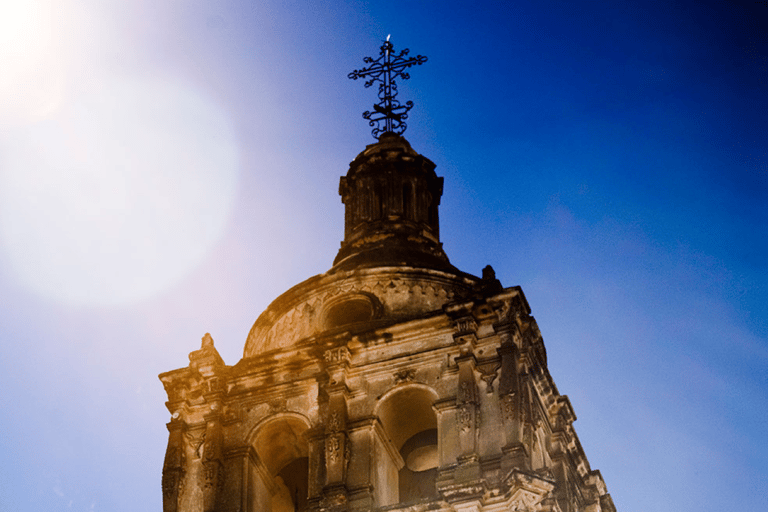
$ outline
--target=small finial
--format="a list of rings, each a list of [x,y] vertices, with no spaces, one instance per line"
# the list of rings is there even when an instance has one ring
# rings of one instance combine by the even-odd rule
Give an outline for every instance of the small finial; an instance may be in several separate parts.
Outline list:
[[[497,293],[503,290],[503,288],[500,282],[496,277],[495,271],[490,264],[482,269],[482,278],[475,289],[483,296],[486,296]]]
[[[210,333],[206,333],[203,337],[202,339],[202,343],[201,347],[202,349],[210,347],[211,348],[215,347],[214,346],[214,342],[212,337]]]
[[[355,80],[362,78],[368,79],[364,84],[367,89],[378,81],[380,103],[373,105],[374,111],[367,111],[363,113],[363,118],[369,121],[369,126],[374,127],[372,131],[373,136],[378,139],[383,133],[391,133],[402,134],[407,126],[405,121],[408,117],[408,112],[413,106],[413,101],[407,101],[404,106],[396,99],[397,91],[396,78],[409,79],[410,75],[403,70],[415,65],[420,65],[427,61],[427,57],[420,55],[408,58],[409,49],[405,49],[395,56],[389,34],[380,48],[380,57],[376,59],[365,57],[364,62],[372,65],[367,68],[356,70],[348,74],[348,78]]]

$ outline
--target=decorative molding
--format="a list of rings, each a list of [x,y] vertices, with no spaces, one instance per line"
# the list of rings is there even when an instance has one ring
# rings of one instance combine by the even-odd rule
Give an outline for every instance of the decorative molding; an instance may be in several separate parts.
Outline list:
[[[287,399],[284,397],[278,397],[272,399],[268,401],[268,414],[275,414],[288,411],[287,403]]]
[[[502,396],[500,401],[500,405],[502,413],[502,419],[506,424],[514,420],[516,415],[517,410],[516,403],[516,398],[514,394],[507,394]]]
[[[330,414],[330,417],[328,423],[328,430],[332,433],[336,433],[340,431],[342,426],[341,414],[337,411],[335,411]]]
[[[505,479],[505,483],[509,489],[508,493],[507,510],[518,512],[530,512],[539,510],[543,501],[550,496],[555,486],[554,482],[541,477],[523,473],[515,468]]]
[[[405,369],[394,373],[394,380],[395,384],[411,382],[415,380],[416,370],[414,369]]]
[[[336,364],[344,362],[349,360],[350,355],[349,350],[345,347],[339,347],[331,349],[324,351],[324,359],[326,363],[331,364]]]
[[[325,330],[324,321],[324,313],[329,305],[339,301],[343,295],[353,294],[358,295],[369,295],[374,301],[377,316],[387,312],[398,314],[400,307],[396,296],[406,297],[417,300],[420,305],[428,304],[430,309],[438,309],[453,299],[455,294],[453,287],[461,284],[435,282],[423,276],[394,277],[387,275],[372,278],[361,281],[335,283],[324,288],[322,292],[310,297],[287,310],[270,326],[264,326],[265,330],[251,331],[246,345],[251,352],[258,342],[259,352],[291,346],[297,341]],[[408,300],[409,307],[413,306],[413,300]]]
[[[467,432],[471,429],[472,425],[472,415],[474,407],[471,403],[466,403],[458,408],[457,415],[457,420],[459,428],[461,432]]]
[[[481,379],[485,382],[486,386],[486,392],[490,394],[494,392],[493,385],[494,381],[498,375],[498,371],[501,366],[501,361],[491,361],[490,362],[486,362],[477,365],[477,368],[481,374]]]
[[[474,388],[474,383],[469,381],[462,381],[459,385],[458,395],[457,399],[459,403],[476,403],[476,396]]]
[[[508,510],[516,512],[528,512],[535,509],[535,507],[540,500],[540,497],[529,491],[519,490],[510,498],[509,505],[510,508]]]
[[[204,486],[207,490],[216,487],[217,491],[223,487],[224,479],[223,471],[225,470],[221,460],[216,459],[214,460],[206,461],[203,463],[204,473]]]
[[[183,423],[174,420],[169,425],[169,440],[163,466],[161,484],[163,496],[163,512],[177,512],[184,487],[184,481],[186,472],[185,467],[186,461],[184,450]]]
[[[341,455],[342,435],[338,433],[331,435],[326,438],[326,452],[328,459],[331,463],[336,463],[339,459]]]
[[[476,320],[471,316],[465,316],[459,318],[455,320],[454,329],[455,330],[454,337],[457,337],[475,333],[478,327]]]
[[[197,437],[192,432],[188,431],[184,432],[184,436],[193,448],[194,458],[199,460],[201,457],[205,442],[206,432],[202,431]]]

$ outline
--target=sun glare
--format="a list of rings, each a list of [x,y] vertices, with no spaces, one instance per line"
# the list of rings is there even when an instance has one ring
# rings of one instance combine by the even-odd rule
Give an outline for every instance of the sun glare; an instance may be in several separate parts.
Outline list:
[[[56,41],[53,3],[49,0],[0,0],[0,118],[33,118],[45,115],[55,108],[63,85],[61,46],[62,41]]]
[[[120,305],[147,298],[171,285],[194,267],[222,233],[231,208],[237,179],[237,150],[230,121],[216,106],[201,95],[180,84],[156,80],[110,81],[64,105],[48,118],[15,131],[5,138],[0,159],[0,244],[19,279],[38,292],[64,302],[82,305]]]
[[[21,58],[37,52],[50,40],[51,20],[51,3],[43,0],[1,0],[0,5],[0,51],[3,56],[14,56]]]

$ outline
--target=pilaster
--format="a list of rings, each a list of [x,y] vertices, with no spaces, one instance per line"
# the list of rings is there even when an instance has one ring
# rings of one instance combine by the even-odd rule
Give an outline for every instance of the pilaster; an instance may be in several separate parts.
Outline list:
[[[185,462],[183,442],[183,435],[184,423],[179,419],[177,414],[177,417],[171,420],[167,425],[169,432],[169,438],[163,467],[162,478],[163,504],[163,512],[178,512],[179,508],[179,499],[181,494],[185,469]]]
[[[346,347],[338,347],[326,351],[324,355],[326,364],[327,384],[324,389],[327,396],[326,410],[324,415],[325,429],[324,435],[325,457],[325,479],[321,502],[324,510],[348,510],[348,503],[346,480],[346,474],[350,457],[350,451],[349,438],[347,432],[347,400],[349,392],[346,383],[346,371],[349,361],[350,354]]]

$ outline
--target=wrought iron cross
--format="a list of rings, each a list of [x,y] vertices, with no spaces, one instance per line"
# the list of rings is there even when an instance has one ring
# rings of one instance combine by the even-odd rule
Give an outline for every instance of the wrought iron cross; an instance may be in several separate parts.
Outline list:
[[[413,101],[407,101],[404,106],[396,99],[397,91],[396,78],[409,79],[410,75],[404,70],[415,65],[420,65],[427,61],[427,57],[420,55],[408,58],[409,49],[405,49],[395,56],[394,48],[388,36],[380,48],[380,57],[376,59],[365,57],[364,62],[372,65],[367,68],[356,70],[348,74],[348,78],[355,80],[359,78],[368,79],[364,84],[367,89],[378,81],[379,89],[378,96],[381,101],[373,106],[374,111],[365,111],[362,116],[369,121],[369,126],[373,127],[372,134],[377,139],[384,133],[390,132],[400,134],[404,132],[407,126],[405,121],[408,117],[408,112],[413,106]]]

